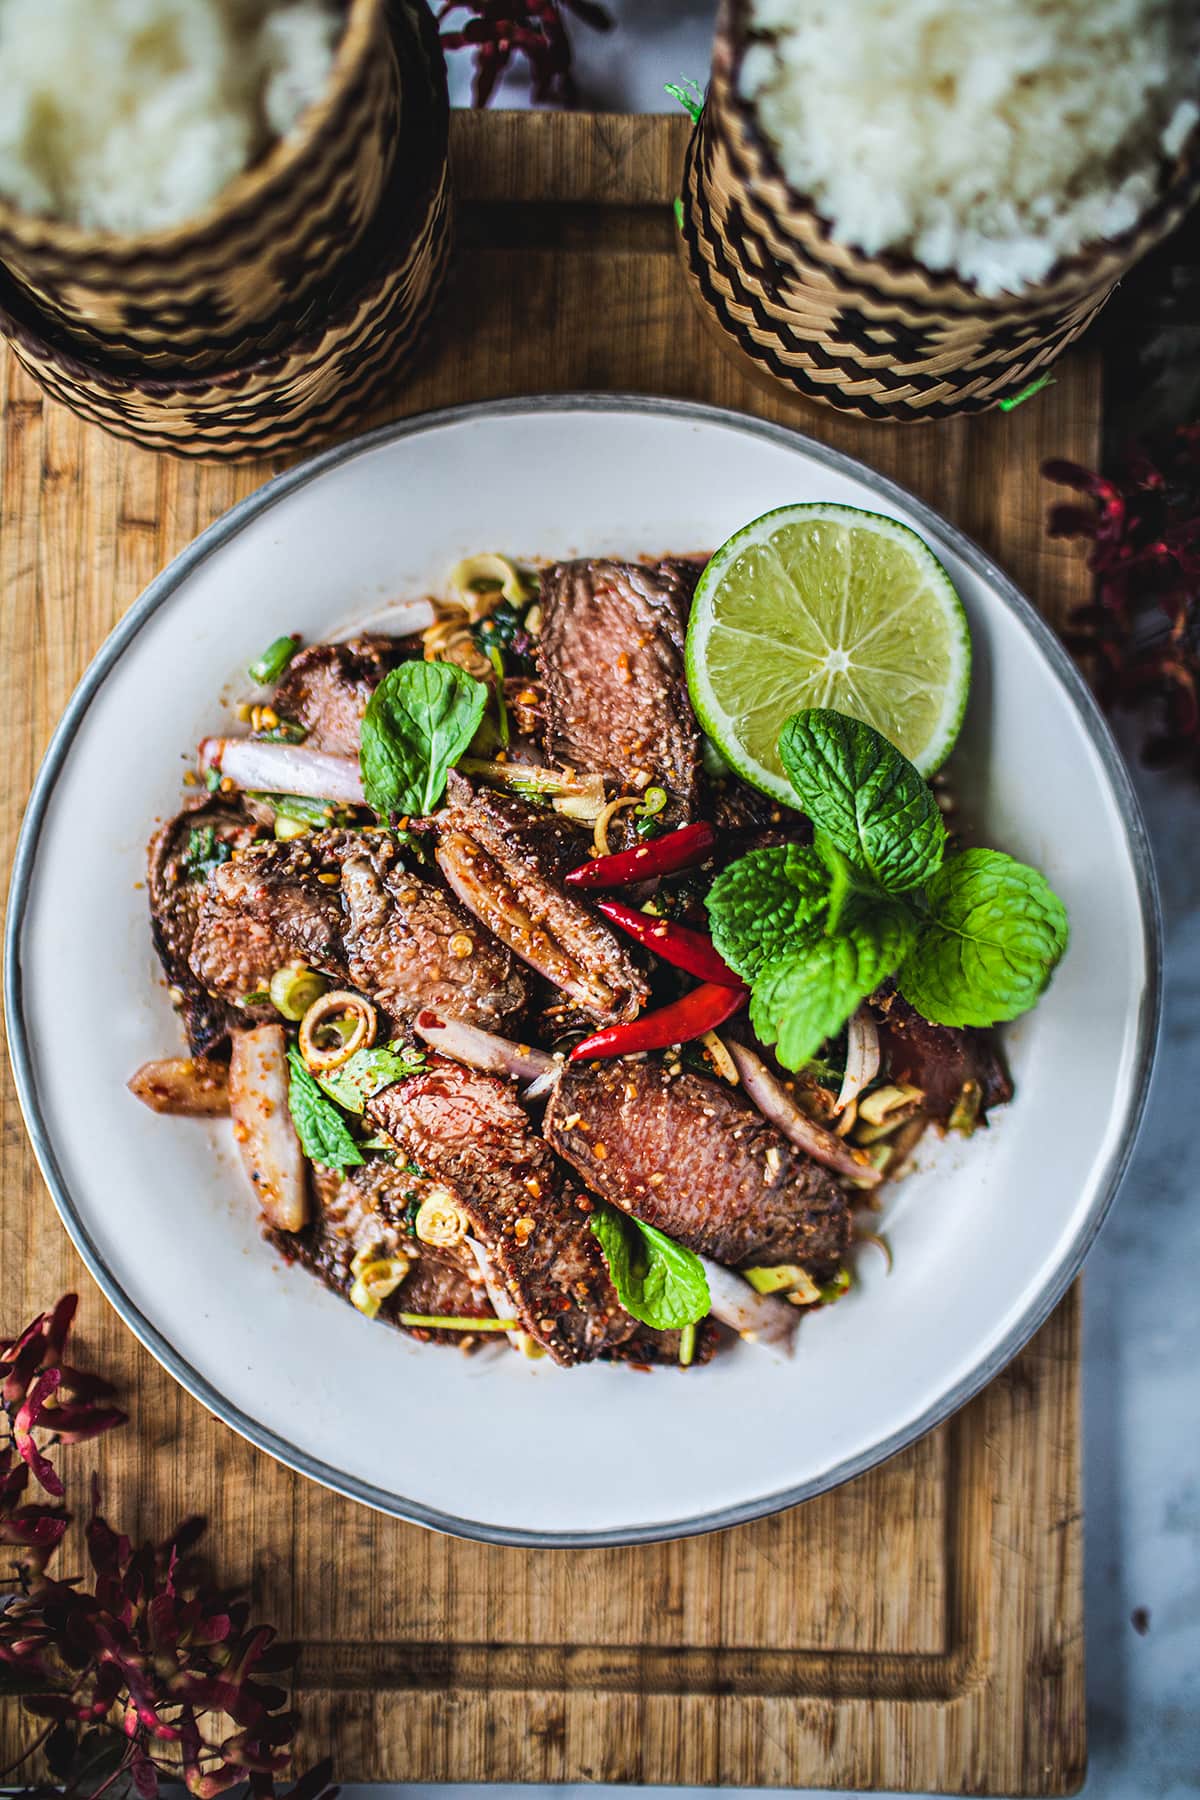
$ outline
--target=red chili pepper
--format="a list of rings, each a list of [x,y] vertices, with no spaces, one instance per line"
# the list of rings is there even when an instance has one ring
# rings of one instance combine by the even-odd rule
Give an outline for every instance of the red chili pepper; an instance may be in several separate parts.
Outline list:
[[[570,1053],[570,1061],[613,1057],[664,1048],[699,1037],[723,1023],[745,1003],[749,990],[741,983],[737,988],[715,983],[705,983],[693,989],[673,1003],[633,1021],[608,1027],[577,1044]]]
[[[672,921],[642,912],[619,901],[604,900],[597,903],[597,909],[638,942],[653,952],[663,961],[697,976],[702,981],[732,987],[742,987],[740,979],[723,960],[707,935]]]
[[[704,821],[680,828],[632,849],[588,861],[565,876],[566,884],[587,888],[602,888],[627,884],[670,873],[703,862],[715,844],[714,828]]]

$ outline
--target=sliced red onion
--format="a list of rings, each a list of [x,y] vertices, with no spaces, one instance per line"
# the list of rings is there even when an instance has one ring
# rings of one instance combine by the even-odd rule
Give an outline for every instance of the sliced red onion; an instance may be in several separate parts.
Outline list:
[[[474,1068],[523,1080],[534,1080],[559,1073],[561,1066],[547,1052],[532,1046],[520,1044],[466,1023],[425,1009],[417,1015],[414,1025],[415,1033],[432,1047],[452,1058]]]
[[[776,1296],[760,1295],[740,1275],[704,1257],[699,1257],[708,1282],[713,1316],[736,1331],[746,1341],[778,1351],[781,1355],[790,1356],[798,1317],[796,1309]]]
[[[842,1084],[835,1104],[837,1112],[842,1113],[878,1074],[880,1065],[880,1048],[877,1026],[869,1008],[863,1003],[854,1013],[848,1025],[846,1064]]]
[[[229,1079],[229,1102],[236,1144],[268,1224],[283,1232],[298,1232],[308,1221],[309,1209],[305,1162],[288,1105],[289,1079],[284,1028],[279,1025],[268,1025],[233,1034]]]
[[[469,1235],[464,1241],[466,1246],[472,1253],[480,1271],[493,1312],[499,1321],[513,1317],[513,1302],[499,1281],[490,1257],[485,1247]],[[519,1329],[504,1333],[511,1345],[520,1349],[527,1334]]]
[[[359,765],[353,759],[296,745],[243,738],[209,738],[204,739],[198,747],[201,773],[213,768],[243,789],[286,794],[350,805],[364,805],[365,799]]]
[[[537,1077],[523,1090],[522,1097],[526,1102],[536,1102],[546,1098],[556,1086],[563,1070],[564,1062],[552,1058],[552,1065]]]
[[[229,1116],[228,1066],[204,1057],[185,1057],[149,1062],[141,1066],[127,1084],[133,1094],[153,1111],[176,1116],[212,1117]]]
[[[843,1141],[808,1117],[758,1056],[746,1046],[729,1038],[726,1044],[738,1069],[746,1093],[765,1118],[779,1129],[789,1140],[813,1159],[835,1172],[853,1177],[863,1185],[873,1186],[883,1178],[866,1160],[859,1161]]]
[[[437,614],[433,602],[427,599],[394,602],[363,619],[359,619],[337,631],[326,641],[345,642],[364,636],[375,634],[398,638],[404,638],[426,630],[436,622]]]

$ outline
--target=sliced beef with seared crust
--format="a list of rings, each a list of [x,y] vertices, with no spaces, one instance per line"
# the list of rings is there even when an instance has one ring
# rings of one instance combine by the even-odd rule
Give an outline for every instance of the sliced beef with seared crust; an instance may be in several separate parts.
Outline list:
[[[509,1084],[495,1077],[447,1063],[385,1089],[367,1102],[367,1115],[424,1173],[451,1188],[509,1295],[520,1324],[562,1365],[589,1360],[630,1334],[635,1322],[621,1309],[597,1242],[582,1212],[563,1189],[547,1144],[534,1133]]]
[[[343,915],[339,894],[341,860],[355,834],[327,831],[283,842],[266,842],[213,870],[203,895],[189,959],[193,974],[209,992],[235,1004],[243,995],[265,988],[276,970],[294,960],[339,979],[345,974],[341,942]]]
[[[426,1007],[485,1028],[497,1029],[524,1009],[527,983],[509,950],[489,936],[453,896],[406,870],[397,846],[390,838],[363,839],[364,851],[348,857],[342,865],[342,894],[347,916],[344,947],[352,983],[371,995],[392,1018],[404,1017]]]
[[[634,1018],[648,996],[647,982],[627,949],[599,915],[562,884],[565,873],[585,860],[577,833],[556,815],[535,809],[515,797],[481,788],[477,793],[463,778],[451,777],[449,806],[437,816],[437,861],[454,893],[493,935],[594,1018],[608,1022]]]
[[[405,869],[396,841],[382,832],[325,831],[259,847],[213,871],[200,903],[190,954],[190,969],[205,988],[229,1001],[266,986],[276,969],[295,960],[364,991],[395,1022],[428,1005],[469,1022],[494,1027],[525,1006],[525,983],[509,952],[491,940],[449,893]]]
[[[342,643],[318,643],[301,650],[292,660],[275,691],[272,706],[281,719],[300,725],[306,731],[308,747],[356,759],[359,753],[361,724],[370,697],[395,660],[396,646],[392,639],[365,637]]]
[[[872,1007],[878,1023],[882,1071],[890,1082],[910,1084],[923,1091],[927,1113],[944,1124],[961,1101],[973,1107],[971,1084],[978,1095],[978,1120],[984,1121],[989,1108],[1009,1102],[1014,1094],[1011,1079],[990,1036],[985,1032],[952,1028],[928,1022],[894,990],[872,999]]]
[[[240,807],[211,800],[183,811],[157,832],[148,846],[148,888],[153,942],[170,986],[179,996],[178,1003],[192,1053],[202,1057],[223,1046],[234,1016],[223,1001],[212,996],[191,969],[189,960],[206,893],[206,873],[195,857],[197,846],[210,845],[218,856],[250,844],[255,824]]]
[[[669,828],[691,818],[698,797],[700,732],[686,689],[684,643],[688,610],[701,565],[677,560],[645,565],[609,560],[585,560],[557,564],[542,579],[543,624],[538,646],[539,670],[544,691],[547,754],[552,762],[600,774],[620,788],[636,792],[638,775],[666,789],[670,800],[660,820]]]
[[[379,1317],[397,1325],[400,1312],[437,1316],[486,1318],[494,1316],[482,1278],[468,1251],[440,1251],[416,1242],[406,1229],[409,1201],[423,1199],[436,1184],[395,1167],[382,1158],[374,1158],[341,1176],[329,1170],[314,1173],[314,1219],[299,1233],[266,1232],[269,1239],[289,1262],[298,1261],[335,1292],[348,1299],[355,1279],[352,1264],[359,1254],[391,1259],[401,1255],[414,1259],[405,1280],[381,1303]],[[401,1326],[420,1338],[462,1344],[463,1332]]]
[[[547,1142],[576,1170],[591,1191],[696,1251],[732,1268],[797,1262],[819,1278],[832,1274],[850,1245],[851,1223],[846,1197],[829,1174],[802,1154],[728,1086],[687,1072],[671,1078],[660,1063],[624,1061],[597,1066],[568,1066],[548,1104],[543,1127]]]

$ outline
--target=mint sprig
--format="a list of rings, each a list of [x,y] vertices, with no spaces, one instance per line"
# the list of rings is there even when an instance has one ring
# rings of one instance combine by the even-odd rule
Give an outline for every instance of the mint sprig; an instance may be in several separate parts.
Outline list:
[[[779,753],[802,807],[816,827],[813,847],[782,846],[752,852],[722,870],[706,898],[713,940],[725,960],[752,986],[750,1017],[754,1030],[788,1068],[799,1069],[839,1032],[863,1000],[893,974],[904,997],[933,1023],[984,1027],[1012,1019],[1035,1004],[1067,946],[1067,913],[1042,874],[997,851],[973,850],[947,855],[947,836],[936,799],[919,772],[883,735],[864,723],[827,709],[809,709],[791,716],[780,734]]]

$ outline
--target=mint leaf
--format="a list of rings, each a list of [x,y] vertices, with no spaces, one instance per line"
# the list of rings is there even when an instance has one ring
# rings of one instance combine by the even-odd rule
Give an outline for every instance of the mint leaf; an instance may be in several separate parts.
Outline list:
[[[288,1104],[304,1153],[311,1161],[332,1169],[341,1169],[362,1164],[364,1158],[336,1107],[324,1096],[296,1048],[293,1044],[287,1053],[291,1074],[289,1083]]]
[[[754,1031],[764,1044],[775,1045],[777,1057],[784,1067],[795,1070],[807,1063],[827,1040],[839,1032],[862,1001],[902,963],[916,936],[916,918],[903,903],[881,899],[868,910],[859,903],[852,906],[837,935],[829,935],[816,921],[807,928],[807,941],[764,965],[753,985],[749,1018]]]
[[[367,802],[380,817],[429,813],[442,797],[448,772],[466,751],[482,719],[488,697],[488,687],[451,663],[409,660],[387,674],[368,702],[361,729],[360,763]]]
[[[590,1227],[599,1242],[621,1305],[636,1319],[659,1330],[674,1329],[698,1322],[711,1311],[711,1299],[703,1266],[694,1254],[655,1228],[607,1206],[600,1206],[589,1218]]]
[[[733,970],[745,980],[752,980],[766,961],[782,954],[793,939],[807,943],[805,928],[822,914],[828,903],[830,880],[826,867],[815,850],[790,844],[755,850],[736,860],[718,875],[705,899],[714,946]]]
[[[942,1025],[983,1027],[1013,1019],[1035,1005],[1068,943],[1068,920],[1063,905],[1040,872],[997,851],[973,849],[949,857],[926,889],[929,915],[899,973],[898,984],[904,997],[926,1018]]]
[[[807,709],[792,715],[780,731],[779,754],[803,810],[843,856],[871,875],[879,887],[896,894],[928,882],[942,861],[947,836],[934,795],[920,773],[881,733],[859,720],[828,709]]]
[[[358,1050],[340,1066],[316,1077],[320,1088],[347,1111],[362,1115],[367,1100],[383,1088],[425,1068],[424,1053],[410,1051],[401,1043],[371,1047]]]

